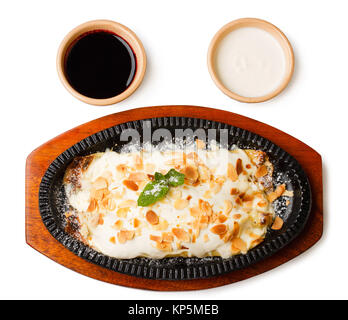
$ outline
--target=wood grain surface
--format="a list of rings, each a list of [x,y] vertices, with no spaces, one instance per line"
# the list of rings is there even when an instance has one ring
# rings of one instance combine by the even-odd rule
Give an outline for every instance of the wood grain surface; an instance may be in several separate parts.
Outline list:
[[[160,106],[135,109],[106,116],[81,125],[54,138],[33,151],[27,158],[26,167],[26,241],[31,247],[60,264],[70,269],[92,278],[111,283],[129,287],[153,290],[168,291],[193,290],[210,288],[229,284],[252,277],[272,269],[294,258],[312,246],[321,238],[323,227],[323,197],[321,156],[314,150],[302,142],[287,134],[268,125],[240,115],[216,109],[192,106]],[[39,186],[43,175],[52,161],[65,150],[81,140],[99,131],[125,122],[156,117],[168,117],[170,116],[191,117],[222,122],[248,130],[269,139],[297,159],[309,178],[313,199],[312,210],[308,221],[302,233],[293,241],[274,255],[247,268],[207,279],[185,280],[154,280],[139,278],[119,273],[93,264],[75,255],[58,242],[48,231],[42,222],[38,206],[38,198]]]

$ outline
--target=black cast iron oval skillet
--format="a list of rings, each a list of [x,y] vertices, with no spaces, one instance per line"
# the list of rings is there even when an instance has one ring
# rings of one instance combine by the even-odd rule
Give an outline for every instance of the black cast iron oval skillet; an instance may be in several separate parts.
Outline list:
[[[276,212],[284,221],[283,227],[280,231],[269,230],[264,241],[244,255],[240,254],[226,259],[219,257],[193,258],[183,258],[179,257],[160,259],[141,258],[127,259],[116,259],[97,252],[74,238],[65,232],[65,222],[64,215],[66,208],[66,198],[62,184],[64,172],[74,157],[104,151],[108,148],[113,148],[117,153],[125,143],[120,140],[121,132],[128,128],[136,129],[142,138],[144,120],[133,121],[114,126],[90,136],[69,148],[55,159],[50,165],[42,179],[39,191],[39,207],[42,219],[46,227],[52,235],[68,249],[80,257],[101,266],[121,273],[150,279],[185,280],[211,277],[241,269],[270,256],[292,241],[302,230],[309,216],[311,207],[311,193],[308,180],[302,168],[292,156],[270,141],[252,132],[222,123],[195,118],[179,117],[162,117],[150,119],[153,131],[159,128],[165,128],[174,134],[174,129],[185,129],[189,128],[194,131],[199,128],[203,128],[206,132],[210,129],[228,129],[228,147],[235,145],[243,149],[258,149],[266,152],[275,169],[273,177],[276,184],[285,183],[287,190],[292,190],[294,195],[290,200],[290,204],[286,206],[284,198],[279,198],[274,204]]]

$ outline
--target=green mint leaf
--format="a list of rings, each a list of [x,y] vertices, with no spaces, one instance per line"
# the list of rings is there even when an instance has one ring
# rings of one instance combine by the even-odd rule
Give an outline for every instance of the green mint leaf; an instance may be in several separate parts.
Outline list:
[[[181,173],[176,171],[175,169],[171,169],[165,176],[166,180],[167,179],[170,186],[176,187],[181,185],[184,184],[185,175]]]
[[[137,202],[138,206],[142,206],[145,207],[150,205],[162,199],[166,196],[169,191],[169,186],[175,187],[184,184],[185,175],[176,171],[175,169],[171,169],[166,175],[156,172],[154,176],[155,180],[148,183],[143,190],[140,195]]]
[[[166,179],[164,175],[162,173],[156,172],[155,173],[154,177],[156,181],[157,180],[161,180]]]
[[[166,179],[162,179],[160,180],[155,180],[147,184],[141,193],[139,197],[137,202],[139,207],[141,206],[145,207],[150,205],[165,197],[169,190],[169,186],[167,181]]]

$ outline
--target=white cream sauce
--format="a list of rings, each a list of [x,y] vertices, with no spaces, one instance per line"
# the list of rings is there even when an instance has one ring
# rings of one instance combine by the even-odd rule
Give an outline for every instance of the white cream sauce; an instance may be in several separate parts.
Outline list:
[[[235,204],[236,196],[231,195],[231,189],[236,188],[240,191],[249,194],[256,192],[263,193],[263,187],[253,177],[256,171],[256,167],[243,150],[239,149],[232,151],[222,149],[213,151],[201,150],[197,151],[201,163],[207,167],[215,178],[220,177],[225,181],[218,192],[212,192],[212,186],[209,180],[196,186],[186,184],[172,189],[164,199],[148,207],[130,206],[126,217],[119,218],[117,212],[125,200],[137,200],[141,191],[149,180],[139,183],[139,191],[134,191],[126,188],[122,182],[136,171],[136,157],[142,155],[143,168],[141,172],[153,175],[156,171],[166,173],[174,166],[168,163],[172,158],[172,153],[157,151],[137,153],[117,153],[109,150],[93,160],[91,164],[81,178],[81,189],[74,191],[70,185],[66,185],[69,203],[75,208],[82,226],[80,231],[90,246],[103,253],[112,257],[123,258],[132,258],[140,256],[146,256],[154,258],[162,258],[168,255],[179,255],[185,252],[189,256],[203,257],[215,253],[225,258],[231,256],[231,242],[225,242],[217,235],[211,232],[212,224],[202,230],[195,241],[183,242],[177,246],[178,239],[174,238],[171,253],[157,249],[155,241],[150,240],[150,235],[161,236],[163,232],[171,232],[172,228],[182,228],[187,231],[192,228],[193,217],[190,213],[190,208],[198,206],[199,199],[206,201],[211,205],[214,212],[226,215],[227,219],[224,223],[232,231],[236,220],[240,227],[240,237],[246,244],[247,250],[254,246],[251,241],[255,240],[255,235],[264,236],[266,232],[267,226],[256,226],[254,222],[262,212],[274,214],[271,204],[261,208],[256,204],[261,200],[255,196],[250,212],[245,212],[244,207]],[[101,176],[109,176],[109,189],[111,196],[115,196],[116,206],[113,210],[100,209],[94,212],[87,212],[90,201],[93,182]],[[236,164],[237,159],[241,159],[244,171],[235,182],[227,177],[228,163]],[[117,236],[119,230],[115,228],[115,224],[118,220],[122,220],[122,229],[135,231],[134,239],[119,244]],[[146,220],[146,213],[152,209],[159,217],[160,221],[164,220],[169,224],[164,230],[158,230]],[[179,193],[181,199],[190,198],[188,206],[181,210],[174,209],[174,204]],[[234,205],[230,212],[225,213],[225,200],[231,201]],[[117,170],[120,164],[128,167],[127,172],[123,173]],[[103,213],[103,224],[97,224],[98,216]],[[140,221],[140,226],[135,229],[134,225],[134,217]],[[236,214],[240,214],[240,218],[236,219]],[[109,240],[115,238],[115,243]],[[187,248],[181,250],[181,245]],[[194,162],[187,160],[189,164]],[[210,196],[205,193],[211,192]]]
[[[244,27],[235,30],[226,35],[221,41],[217,49],[215,65],[218,76],[226,88],[239,95],[245,97],[258,97],[266,95],[275,90],[281,83],[285,75],[285,69],[286,61],[284,52],[278,41],[269,33],[262,29],[254,27]]]

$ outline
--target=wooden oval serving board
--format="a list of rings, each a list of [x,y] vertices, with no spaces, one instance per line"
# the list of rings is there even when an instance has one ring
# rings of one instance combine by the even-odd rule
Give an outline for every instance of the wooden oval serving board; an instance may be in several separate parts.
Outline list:
[[[225,285],[249,278],[274,268],[294,258],[312,246],[321,238],[323,227],[323,206],[322,167],[321,156],[314,150],[302,142],[287,134],[273,127],[249,118],[233,113],[215,109],[193,106],[158,106],[135,109],[106,116],[81,125],[54,138],[33,151],[27,158],[26,171],[26,242],[33,248],[53,260],[66,267],[92,278],[115,284],[136,288],[164,291],[172,291],[205,289]],[[249,267],[226,274],[206,279],[184,280],[153,280],[140,278],[122,274],[91,263],[77,256],[68,250],[51,235],[42,222],[38,205],[38,199],[39,187],[42,177],[50,164],[57,156],[76,143],[89,136],[104,129],[126,122],[157,117],[193,117],[226,123],[256,133],[270,140],[290,154],[299,162],[309,178],[312,194],[312,210],[306,226],[300,235],[288,245],[272,256]]]

